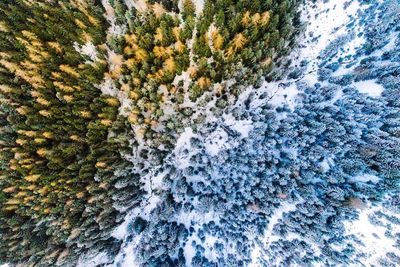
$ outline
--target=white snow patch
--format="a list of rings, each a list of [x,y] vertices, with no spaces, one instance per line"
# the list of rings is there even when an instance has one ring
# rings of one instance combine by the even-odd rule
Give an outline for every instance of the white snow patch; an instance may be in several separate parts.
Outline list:
[[[274,107],[281,107],[286,104],[292,112],[294,111],[298,102],[298,97],[299,91],[296,84],[294,80],[287,80],[287,83],[283,83],[282,81],[274,82],[270,82],[264,81],[261,87],[255,90],[254,88],[250,87],[240,94],[236,103],[235,104],[236,107],[242,106],[247,99],[251,99],[250,108],[254,110],[268,103]],[[313,80],[315,75],[310,75],[310,77],[306,76],[303,78],[309,78],[310,81]],[[261,98],[258,96],[264,95],[265,93],[268,97]],[[251,98],[251,96],[254,92],[256,97]]]
[[[140,178],[144,185],[142,189],[146,192],[146,196],[144,196],[144,200],[139,207],[137,207],[129,212],[125,217],[124,222],[113,230],[112,236],[118,239],[123,240],[128,234],[128,227],[129,223],[133,221],[133,219],[139,216],[147,220],[149,219],[149,215],[151,212],[157,205],[160,201],[160,197],[154,194],[154,191],[157,190],[163,189],[163,181],[165,177],[168,173],[168,170],[164,170],[163,172],[157,172],[157,169],[153,169],[146,175]]]
[[[160,200],[161,199],[157,196],[153,195],[154,196],[150,196],[147,200],[146,203],[137,208],[133,209],[125,218],[123,223],[117,227],[115,229],[112,233],[113,234],[111,235],[117,239],[123,240],[128,234],[128,227],[129,223],[133,221],[133,219],[139,216],[140,215],[143,219],[148,219],[148,216],[152,210],[156,207]]]
[[[219,223],[219,216],[216,212],[212,211],[209,211],[205,213],[201,213],[196,211],[185,212],[181,211],[175,216],[175,221],[179,224],[184,224],[187,229],[192,226],[192,222],[196,222],[196,226],[194,227],[198,227],[203,224],[207,224],[212,221],[216,222],[214,223]]]
[[[106,266],[108,267],[138,267],[139,265],[136,260],[135,253],[135,249],[137,245],[139,242],[139,236],[137,236],[121,251],[119,253],[115,259],[114,261],[115,263],[111,265]]]
[[[118,89],[112,79],[108,77],[106,77],[101,84],[96,86],[101,90],[103,94],[112,96],[117,98],[120,103],[119,114],[124,116],[128,116],[132,108],[132,102],[129,98],[126,92]],[[126,31],[126,25],[118,25],[116,22],[115,11],[110,4],[108,0],[102,0],[102,4],[105,10],[105,17],[111,26],[108,29],[108,38],[113,38],[117,36],[123,35]],[[119,56],[113,51],[107,47],[107,60],[109,64],[111,71],[122,66],[122,56],[119,61]],[[92,57],[97,56],[97,51],[93,49],[93,44],[89,43],[79,49],[88,55]]]
[[[334,58],[338,59],[340,57],[346,57],[351,59],[341,63],[340,67],[333,73],[333,76],[336,77],[344,75],[349,74],[354,71],[354,66],[357,66],[354,64],[350,67],[346,67],[346,64],[352,63],[356,60],[359,61],[359,59],[353,59],[353,57],[352,56],[356,54],[357,50],[361,48],[362,46],[366,41],[365,37],[361,36],[356,36],[355,38],[345,45],[346,49],[346,50],[341,53],[340,53]],[[361,32],[364,30],[362,29],[357,29],[356,32]]]
[[[250,120],[237,120],[234,118],[232,114],[224,114],[223,116],[224,124],[233,130],[237,132],[241,135],[241,138],[246,138],[248,137],[250,132],[253,128],[252,121]]]
[[[73,46],[78,53],[88,56],[91,60],[93,62],[98,60],[97,54],[98,54],[96,47],[92,42],[89,42],[81,46],[76,42],[75,41]]]
[[[332,0],[328,2],[319,1],[316,9],[307,8],[311,12],[302,14],[302,20],[308,23],[305,35],[307,36],[319,37],[317,42],[315,42],[308,44],[301,49],[300,54],[301,58],[309,60],[317,58],[318,55],[328,44],[339,36],[345,33],[345,25],[350,21],[350,17],[355,15],[360,8],[360,5],[358,1],[353,1],[345,10],[345,4],[347,0]],[[307,19],[308,14],[309,16],[316,19]]]
[[[392,49],[396,49],[396,41],[398,34],[398,32],[392,32],[390,36],[390,40],[385,46],[378,50],[374,51],[371,55],[371,56],[375,56],[379,57],[383,55],[384,52],[394,50]]]
[[[244,139],[249,137],[249,135],[253,128],[253,122],[250,120],[236,120],[233,115],[229,113],[230,114],[223,114],[222,119],[221,126],[217,127],[217,129],[212,132],[205,138],[204,142],[204,146],[207,153],[211,156],[217,156],[221,151],[236,147],[239,143],[239,139]],[[239,134],[241,136],[234,138],[228,135],[230,130],[231,130]]]
[[[206,1],[202,0],[195,0],[193,1],[196,8],[196,16],[199,17],[202,12],[204,7],[204,2]]]
[[[76,266],[77,267],[99,266],[98,265],[109,263],[110,259],[106,252],[99,252],[101,253],[90,255],[84,255],[80,257]]]
[[[322,170],[323,173],[325,173],[329,171],[332,166],[333,168],[334,164],[334,157],[329,157],[325,158],[321,163],[320,166]]]
[[[323,172],[324,173],[328,172],[330,168],[330,167],[328,162],[325,158],[324,161],[322,161],[320,165]]]
[[[179,75],[177,75],[174,77],[174,81],[171,83],[177,87],[179,82],[182,81],[183,81],[184,98],[184,102],[181,106],[182,108],[186,107],[195,108],[195,103],[192,102],[189,97],[189,91],[188,89],[191,82],[191,79],[189,74],[187,70],[185,71],[184,71]],[[192,49],[188,50],[191,51],[191,50]]]
[[[296,205],[299,203],[284,203],[283,205],[276,209],[269,219],[268,227],[267,228],[262,239],[264,244],[267,246],[273,242],[274,241],[279,239],[281,237],[273,235],[273,227],[281,220],[282,220],[283,216],[285,213],[289,213],[297,209]]]
[[[338,100],[342,98],[343,94],[343,90],[342,89],[338,89],[335,94],[335,95],[331,101],[330,102],[331,105],[334,105]]]
[[[192,245],[193,241],[195,241],[197,245],[201,243],[198,237],[194,234],[192,234],[187,240],[185,245],[183,249],[184,251],[184,256],[188,267],[193,265],[191,263],[191,262],[196,253],[195,249]]]
[[[398,34],[398,32],[395,32],[391,34],[391,37],[389,43],[386,45],[385,46],[382,50],[383,51],[390,51],[394,49],[396,49],[396,42]],[[379,54],[381,55],[384,53]]]
[[[336,61],[337,59],[346,57],[347,59],[346,61],[342,61],[339,68],[332,74],[332,76],[337,77],[352,73],[354,70],[354,66],[356,66],[353,61],[357,61],[361,60],[359,58],[355,59],[353,57],[356,53],[362,46],[365,42],[366,41],[364,37],[362,36],[356,36],[356,37],[345,45],[346,49],[346,50],[342,52],[337,54],[335,57]],[[356,32],[361,32],[364,30],[362,29],[357,28]],[[351,64],[350,63],[354,64],[350,67],[347,67],[347,64]]]
[[[261,253],[261,249],[259,245],[255,245],[255,247],[251,253],[251,257],[252,261],[249,266],[252,267],[256,267],[260,266],[258,261],[261,257],[262,256]]]
[[[222,128],[218,128],[217,130],[213,132],[206,138],[205,143],[205,148],[207,153],[212,156],[217,156],[220,151],[229,147],[227,143],[228,139],[229,139],[228,135]]]
[[[346,45],[346,49],[345,54],[348,55],[354,55],[358,49],[362,47],[365,44],[366,40],[364,36],[356,36],[355,38],[348,43]],[[358,31],[362,31],[364,29],[358,29]]]
[[[266,82],[263,86],[270,95],[270,97],[267,102],[275,107],[282,107],[283,105],[287,105],[291,111],[294,111],[298,103],[297,98],[299,91],[296,84],[294,80],[288,80],[285,84],[281,81],[275,82],[269,82],[271,83]],[[307,76],[303,77],[308,79],[313,80],[312,74],[311,77]]]
[[[176,163],[175,165],[180,169],[184,169],[190,166],[190,159],[193,155],[197,153],[197,152],[192,150],[191,147],[190,139],[197,136],[190,127],[187,127],[177,140],[174,151],[173,150],[174,159]]]
[[[127,29],[126,25],[118,25],[116,22],[115,10],[113,8],[110,4],[108,0],[101,0],[102,4],[106,12],[105,15],[104,15],[108,22],[109,22],[110,26],[108,29],[108,35],[113,36],[119,36],[124,34],[125,33]]]
[[[129,8],[134,8],[141,12],[143,12],[147,10],[148,6],[146,0],[124,0],[124,1]]]
[[[336,77],[341,76],[352,73],[354,70],[354,66],[348,67],[347,67],[343,65],[341,66],[334,72],[332,76]]]
[[[396,48],[396,43],[397,33],[392,33],[390,39],[389,43],[388,43],[383,47],[382,48],[375,51],[370,55],[365,55],[349,61],[350,62],[342,62],[342,66],[337,70],[334,72],[333,76],[337,77],[340,76],[348,74],[354,72],[354,68],[358,65],[354,63],[355,59],[358,62],[359,62],[367,57],[381,57],[385,52],[390,51]],[[341,56],[350,56],[355,55],[356,51],[360,48],[363,43],[359,40],[361,40],[365,43],[365,38],[361,37],[356,37],[358,40],[354,40],[349,44],[351,45],[358,42],[358,46],[355,46],[351,49],[345,53],[340,55]],[[346,67],[346,63],[352,63],[352,67]],[[381,62],[383,67],[385,63],[386,65],[387,60]],[[363,31],[363,29],[359,29],[358,31]],[[346,47],[348,46],[347,44]]]
[[[304,38],[304,45],[293,51],[292,55],[293,61],[292,65],[298,65],[301,61],[305,60],[310,62],[304,75],[301,79],[311,86],[318,82],[318,76],[315,71],[318,67],[319,61],[318,56],[327,46],[331,41],[335,40],[338,36],[346,34],[346,24],[351,21],[351,17],[355,15],[361,8],[358,1],[354,1],[345,9],[346,0],[331,1],[327,2],[319,1],[314,9],[312,4],[306,4],[302,13],[302,21],[308,23]],[[275,107],[280,107],[286,104],[292,112],[294,110],[299,101],[298,98],[299,90],[296,84],[296,79],[292,80],[286,80],[285,84],[281,83],[284,81],[274,82],[265,82],[257,92],[265,92],[270,96],[266,99],[255,99],[251,104],[251,108],[256,108],[267,102]],[[360,37],[351,42],[351,46],[348,53],[354,50],[365,41]],[[252,88],[244,92],[243,96],[247,96],[252,92]],[[341,92],[338,92],[336,100],[341,97]],[[281,117],[286,117],[282,113]]]
[[[276,106],[278,106],[278,102],[279,103],[287,104],[292,112],[293,111],[295,110],[296,102],[296,96],[298,95],[298,91],[297,87],[295,83],[293,83],[289,86],[287,87],[282,90],[279,91],[279,94],[278,94],[273,98],[271,103],[272,103]]]
[[[101,90],[103,94],[108,95],[115,97],[117,97],[119,91],[114,84],[112,79],[108,78],[109,79],[106,79],[98,86],[100,90]]]
[[[215,261],[217,260],[218,254],[213,248],[215,243],[219,240],[217,237],[207,234],[205,237],[204,245],[205,249],[204,256],[208,259]]]
[[[108,30],[108,34],[114,36],[119,36],[124,35],[127,29],[125,25],[111,24],[111,25]]]
[[[319,82],[318,80],[318,76],[316,72],[310,72],[302,78],[302,81],[304,81],[309,85],[314,85]]]
[[[352,181],[365,183],[370,182],[374,183],[374,184],[378,183],[381,179],[378,177],[374,175],[368,174],[362,174],[364,175],[359,175],[355,177],[352,178]]]
[[[356,65],[355,61],[359,62],[367,57],[381,57],[385,52],[390,51],[396,48],[396,44],[397,32],[393,32],[390,36],[390,40],[385,46],[380,49],[378,49],[371,54],[362,56],[355,59],[353,58],[346,62],[342,62],[340,68],[334,72],[333,76],[337,77],[340,76],[352,73]],[[364,44],[366,40],[364,36],[357,36],[357,37],[350,42],[351,43],[346,44],[346,48],[350,48],[343,53],[336,57],[337,59],[340,55],[342,57],[346,56],[347,57],[354,56],[359,48]],[[357,28],[354,32],[362,32],[365,30],[362,28]],[[348,67],[345,65],[352,62],[352,66]],[[382,64],[385,64],[386,59],[385,61],[382,61]]]
[[[379,218],[380,225],[375,224],[370,221],[369,217],[373,216],[375,212],[383,212],[383,213],[400,219],[399,214],[391,211],[382,206],[375,206],[365,210],[360,211],[358,220],[352,221],[345,221],[344,224],[346,235],[355,235],[363,244],[362,246],[358,243],[353,244],[355,248],[358,252],[367,254],[367,257],[363,258],[363,264],[366,266],[379,266],[378,259],[382,257],[385,258],[387,252],[392,252],[399,256],[400,256],[399,250],[395,246],[397,241],[386,236],[385,232],[390,231],[391,234],[395,235],[396,233],[400,233],[400,225],[391,223],[386,218]]]
[[[381,96],[382,92],[384,91],[384,87],[376,82],[376,80],[365,80],[367,81],[354,82],[353,84],[360,93],[364,93],[367,94],[372,97],[377,97]]]

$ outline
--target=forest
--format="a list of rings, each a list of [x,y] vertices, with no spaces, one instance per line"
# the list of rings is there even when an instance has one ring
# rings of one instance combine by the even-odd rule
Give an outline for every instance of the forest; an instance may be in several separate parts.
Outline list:
[[[397,0],[379,1],[349,0],[327,1],[279,0],[4,0],[0,2],[0,240],[0,263],[12,266],[144,267],[285,266],[397,266],[400,261],[400,86],[400,5]]]

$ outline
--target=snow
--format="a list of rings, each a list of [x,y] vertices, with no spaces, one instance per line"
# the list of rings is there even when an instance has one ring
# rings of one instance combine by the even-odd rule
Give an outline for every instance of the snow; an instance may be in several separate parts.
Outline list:
[[[366,40],[364,36],[357,36],[349,42],[345,47],[346,47],[345,54],[348,55],[354,55],[358,49],[362,47],[365,44]],[[356,32],[362,31],[362,29],[357,29]]]
[[[227,143],[228,138],[229,138],[227,133],[221,128],[218,128],[217,130],[213,132],[206,138],[205,143],[205,147],[206,151],[210,156],[214,156],[218,155],[218,153],[224,149],[226,149],[229,147]]]
[[[206,250],[204,254],[207,258],[214,261],[217,259],[218,255],[213,249],[212,249],[214,245],[218,240],[219,239],[214,236],[207,234],[205,237],[204,245]]]
[[[90,43],[87,43],[81,47],[81,51],[86,55],[90,57],[92,61],[98,60],[97,59],[97,52],[96,48],[93,43],[89,42]]]
[[[302,59],[306,59],[308,60],[317,58],[320,52],[332,41],[337,38],[337,36],[344,34],[345,26],[357,12],[360,8],[358,1],[353,1],[346,9],[345,6],[346,0],[334,0],[329,1],[319,1],[315,9],[306,8],[311,12],[302,14],[302,21],[307,21],[308,23],[305,35],[308,36],[319,37],[317,42],[312,42],[304,46],[300,53]],[[315,19],[307,19],[308,14]]]
[[[148,7],[146,1],[144,0],[124,0],[124,1],[129,8],[131,8],[133,7],[139,11],[142,12],[146,11]]]
[[[114,82],[111,78],[106,77],[101,84],[97,86],[101,91],[104,95],[109,95],[118,99],[120,103],[119,112],[119,114],[123,116],[127,116],[129,115],[132,108],[132,102],[129,98],[126,92],[119,90],[116,86]]]
[[[297,209],[296,206],[299,203],[284,203],[282,206],[275,210],[275,211],[269,219],[268,227],[267,228],[262,239],[264,244],[267,245],[271,244],[274,240],[277,240],[281,237],[273,235],[273,228],[279,221],[283,219],[283,214],[288,213]]]
[[[108,95],[115,97],[118,95],[118,91],[119,91],[114,84],[112,79],[108,78],[109,79],[105,79],[102,84],[99,85],[99,87],[103,94]]]
[[[221,151],[233,148],[239,145],[239,140],[244,139],[249,137],[249,135],[253,128],[253,122],[250,120],[236,120],[232,114],[228,113],[222,115],[222,121],[219,121],[221,125],[217,127],[214,131],[207,135],[204,141],[204,146],[206,151],[208,155],[213,156],[217,156]],[[234,132],[240,135],[235,137],[233,141],[233,136],[229,136]]]
[[[233,130],[239,133],[241,137],[242,138],[246,138],[248,137],[250,132],[253,128],[252,121],[250,120],[236,120],[233,116],[232,114],[224,114],[223,116],[224,124]]]
[[[281,107],[285,105],[293,112],[299,102],[298,99],[299,90],[294,80],[286,80],[286,84],[281,81],[274,82],[270,82],[264,81],[260,88],[256,89],[252,87],[247,88],[246,90],[239,95],[238,99],[235,104],[235,107],[239,107],[243,106],[246,101],[251,98],[250,108],[254,110],[268,103],[274,107]],[[268,97],[261,98],[259,97],[265,93]],[[309,78],[312,79],[312,77],[304,76],[305,79]],[[250,97],[253,93],[256,97]]]
[[[389,38],[390,40],[385,46],[380,49],[378,49],[371,54],[370,55],[366,55],[359,57],[356,56],[356,52],[358,48],[361,48],[362,44],[365,43],[365,38],[358,36],[348,44],[345,47],[352,46],[350,50],[344,51],[346,52],[339,55],[343,57],[350,58],[352,59],[346,62],[342,62],[340,68],[334,72],[334,76],[338,77],[344,75],[353,73],[356,65],[355,62],[359,62],[367,57],[381,57],[385,52],[390,51],[396,48],[396,43],[397,33],[392,33]],[[346,66],[347,63],[351,63],[351,66]],[[385,65],[385,61],[382,61],[382,67],[384,63]],[[364,29],[359,29],[360,32]]]
[[[156,168],[150,170],[149,173],[141,178],[142,183],[144,184],[143,189],[146,193],[140,206],[133,209],[125,216],[123,223],[114,229],[112,236],[120,240],[124,240],[120,251],[115,258],[113,265],[109,265],[109,267],[114,266],[127,267],[138,266],[136,259],[135,249],[138,245],[140,241],[141,235],[136,235],[132,240],[128,241],[127,238],[130,235],[128,226],[133,220],[139,216],[145,220],[150,220],[150,212],[155,209],[162,199],[157,195],[153,191],[162,189],[164,177],[168,174],[168,170],[161,172]]]
[[[283,219],[283,215],[287,213],[289,213],[297,209],[296,206],[299,203],[290,203],[286,202],[276,209],[274,213],[272,213],[269,219],[268,225],[265,231],[263,236],[259,238],[265,249],[266,250],[268,250],[270,244],[275,241],[280,239],[282,237],[276,236],[273,233],[273,229],[276,224],[281,220]],[[255,247],[252,252],[252,259],[253,261],[250,266],[254,267],[258,267],[261,266],[258,262],[259,259],[261,255],[261,250],[262,250],[257,243],[255,243]]]
[[[195,241],[197,242],[195,243],[200,243],[200,241],[195,234],[192,234],[187,240],[187,241],[183,249],[184,249],[184,254],[185,260],[188,264],[188,266],[191,266],[191,262],[193,257],[194,257],[196,252],[195,253],[195,249],[192,245],[192,242]]]
[[[396,49],[396,41],[398,34],[398,32],[392,32],[390,36],[390,41],[383,47],[382,48],[375,51],[370,55],[378,57],[382,56],[384,52],[389,51]]]
[[[280,107],[286,104],[291,109],[289,110],[294,111],[296,106],[296,96],[297,96],[299,92],[295,83],[291,82],[287,87],[280,87],[282,83],[278,83],[276,82],[274,83],[267,83],[266,87],[268,88],[269,87],[276,88],[276,92],[270,100],[269,103],[276,107]]]
[[[379,182],[381,179],[378,177],[374,175],[368,174],[362,174],[364,175],[359,175],[355,177],[352,178],[352,181],[366,183],[371,182],[375,184]]]
[[[384,91],[384,87],[376,82],[376,80],[365,80],[367,81],[362,81],[353,83],[353,84],[360,93],[363,93],[368,95],[372,97],[377,97],[381,96],[382,92]]]
[[[330,167],[329,162],[325,159],[320,165],[324,174],[325,173],[328,171],[329,171]]]
[[[335,59],[337,60],[340,58],[344,58],[348,59],[340,63],[340,67],[334,72],[333,76],[337,77],[340,76],[344,75],[349,74],[354,71],[354,65],[350,67],[347,66],[347,64],[352,63],[354,63],[354,61],[358,61],[361,59],[357,59],[356,53],[358,49],[359,49],[365,44],[366,40],[363,36],[357,36],[349,42],[345,44],[346,50],[341,52],[336,55]],[[362,29],[356,28],[355,32],[360,32],[364,30]]]
[[[106,12],[105,14],[105,18],[106,18],[110,25],[110,27],[108,29],[108,35],[113,37],[122,35],[126,32],[127,28],[126,25],[118,25],[116,22],[115,11],[111,5],[110,4],[108,0],[101,0],[103,6]]]
[[[326,158],[322,161],[320,165],[323,173],[325,173],[329,171],[332,166],[333,168],[334,164],[334,158],[332,157],[328,157]]]
[[[197,153],[191,149],[191,138],[196,137],[196,133],[195,135],[190,127],[187,127],[177,140],[173,154],[176,165],[179,169],[184,169],[190,166],[190,159],[193,154]]]
[[[111,260],[110,259],[106,252],[102,252],[100,253],[99,253],[91,255],[84,255],[80,257],[76,266],[77,267],[81,267],[96,266],[107,263]]]
[[[202,0],[195,0],[193,1],[196,8],[196,16],[198,17],[200,16],[202,12],[204,7],[204,2],[206,1]]]
[[[192,227],[192,222],[195,221],[198,223],[195,227],[199,227],[197,226],[203,224],[207,224],[212,221],[216,223],[220,222],[219,221],[219,216],[216,212],[212,211],[207,211],[209,212],[202,213],[195,211],[192,211],[188,212],[180,212],[174,217],[175,221],[179,224],[183,223],[188,230],[191,225]]]
[[[362,246],[358,243],[355,244],[355,249],[361,253],[366,253],[368,256],[363,263],[364,266],[370,266],[377,264],[377,260],[381,257],[385,257],[386,253],[391,252],[395,253],[398,256],[400,256],[399,250],[395,246],[397,240],[389,238],[385,233],[389,230],[394,235],[400,233],[400,224],[392,224],[385,218],[379,218],[380,225],[372,223],[370,219],[374,214],[375,212],[387,214],[395,217],[400,221],[400,216],[382,206],[375,206],[365,210],[360,211],[358,220],[352,221],[344,221],[345,232],[347,236],[354,235],[362,242]]]
[[[115,97],[119,100],[120,104],[119,110],[119,114],[123,116],[128,116],[132,108],[132,102],[129,98],[126,92],[117,88],[113,80],[109,77],[105,77],[102,83],[97,86],[102,92],[103,94],[108,95]],[[118,25],[116,21],[115,12],[108,0],[102,0],[102,4],[106,12],[105,17],[110,25],[108,32],[108,38],[114,38],[117,36],[123,35],[126,31],[126,25]],[[107,47],[107,59],[109,66],[110,71],[114,70],[121,67],[123,63],[123,57],[115,53],[116,52]],[[93,44],[89,43],[79,48],[82,53],[85,53],[89,56],[97,58],[97,52],[93,48]]]
[[[185,247],[183,247],[185,259],[186,259],[187,266],[191,266],[191,261],[195,254],[195,250],[191,243],[194,241],[198,244],[201,244],[202,242],[197,236],[197,231],[200,226],[208,223],[212,221],[219,224],[219,216],[216,212],[211,211],[204,213],[200,213],[196,211],[192,211],[188,212],[180,212],[173,218],[179,224],[184,224],[187,229],[194,224],[191,222],[195,222],[194,226],[195,230],[189,237],[186,241]],[[211,249],[217,239],[216,237],[211,236],[207,235],[205,241],[203,245],[206,250],[206,254],[212,258],[214,254]]]
[[[97,53],[98,53],[96,47],[93,43],[89,42],[81,46],[76,42],[75,42],[73,46],[78,53],[88,56],[91,60],[93,62],[98,60]]]

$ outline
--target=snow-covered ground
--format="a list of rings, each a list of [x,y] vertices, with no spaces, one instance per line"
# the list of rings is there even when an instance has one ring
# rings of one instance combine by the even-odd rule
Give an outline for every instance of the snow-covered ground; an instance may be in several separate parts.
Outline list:
[[[372,97],[377,97],[381,95],[384,89],[382,85],[378,84],[373,80],[369,80],[365,81],[362,81],[353,83],[353,84],[360,93],[364,93],[367,94]]]
[[[396,241],[393,235],[400,233],[400,225],[391,223],[386,216],[389,216],[393,219],[400,220],[400,214],[394,212],[381,205],[374,206],[370,205],[365,209],[360,211],[358,219],[354,221],[345,221],[345,234],[349,236],[356,236],[361,243],[362,244],[354,242],[354,246],[359,252],[368,255],[362,263],[367,266],[379,265],[378,259],[381,257],[385,258],[387,253],[393,253],[399,256],[399,251],[398,244],[396,248]]]

